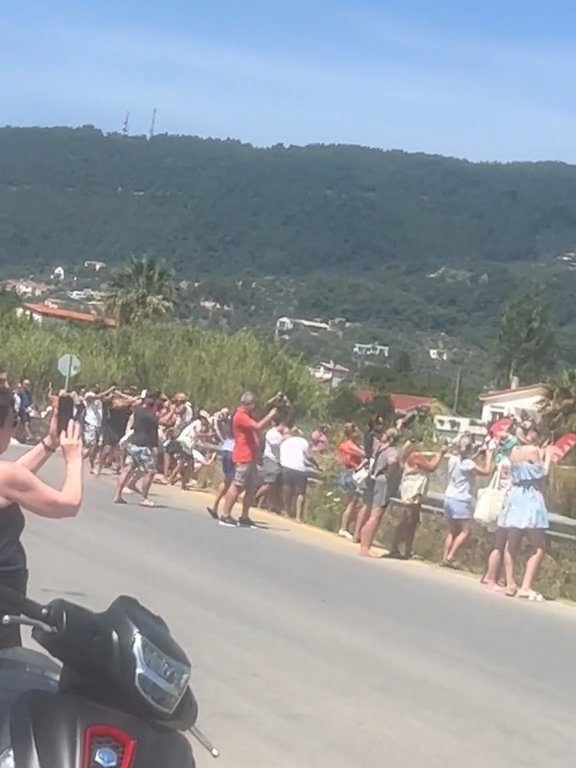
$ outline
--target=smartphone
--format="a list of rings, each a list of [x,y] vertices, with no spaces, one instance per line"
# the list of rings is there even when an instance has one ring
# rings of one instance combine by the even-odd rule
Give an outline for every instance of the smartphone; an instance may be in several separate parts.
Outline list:
[[[73,419],[74,415],[74,401],[71,395],[67,394],[59,395],[58,402],[58,412],[57,423],[58,435],[67,430],[69,421]]]

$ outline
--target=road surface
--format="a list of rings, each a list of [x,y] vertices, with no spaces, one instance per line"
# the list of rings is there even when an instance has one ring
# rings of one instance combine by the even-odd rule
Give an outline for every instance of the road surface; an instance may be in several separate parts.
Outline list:
[[[563,767],[576,765],[576,609],[554,604],[528,604],[485,593],[473,580],[422,565],[360,559],[353,546],[322,533],[300,529],[279,519],[271,520],[269,530],[222,529],[209,519],[199,494],[161,493],[155,499],[166,506],[155,509],[113,506],[111,479],[88,478],[86,498],[79,518],[69,521],[45,521],[29,515],[25,538],[29,554],[32,595],[44,601],[63,593],[100,610],[119,593],[132,594],[163,615],[194,662],[193,681],[201,706],[200,724],[222,750],[221,768],[382,768],[460,768]],[[62,472],[57,462],[44,476],[56,483]],[[212,759],[197,749],[198,765],[207,766]]]

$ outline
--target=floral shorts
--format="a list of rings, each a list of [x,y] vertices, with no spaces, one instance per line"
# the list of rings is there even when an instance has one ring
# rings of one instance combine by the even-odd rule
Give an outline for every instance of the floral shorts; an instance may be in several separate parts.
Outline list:
[[[127,462],[135,469],[145,472],[152,472],[155,468],[155,464],[153,452],[150,448],[138,446],[131,444],[127,446]]]

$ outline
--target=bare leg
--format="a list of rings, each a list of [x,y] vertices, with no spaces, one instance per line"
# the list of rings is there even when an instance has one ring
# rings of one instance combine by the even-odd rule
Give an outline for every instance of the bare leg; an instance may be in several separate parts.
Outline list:
[[[273,486],[270,484],[265,483],[258,489],[255,495],[255,502],[257,507],[263,508],[267,501],[267,498]]]
[[[169,482],[170,480],[172,462],[172,458],[166,450],[163,457],[163,474],[166,481]]]
[[[411,505],[408,510],[408,520],[406,528],[405,545],[405,557],[408,558],[412,557],[413,544],[417,528],[420,522],[420,505]]]
[[[141,504],[153,504],[149,501],[148,497],[151,485],[155,474],[155,469],[146,473],[142,480],[140,484],[141,490]]]
[[[505,553],[508,536],[508,529],[498,528],[494,535],[492,549],[488,557],[486,571],[481,581],[488,589],[494,590],[498,588],[498,580]]]
[[[544,531],[538,530],[529,530],[528,535],[529,541],[532,548],[532,553],[528,559],[525,570],[519,596],[531,594],[533,587],[533,583],[540,565],[544,557],[546,544]]]
[[[459,550],[466,542],[470,536],[471,532],[471,520],[457,520],[459,521],[454,521],[456,528],[452,544],[446,557],[446,562],[453,563]]]
[[[219,485],[217,491],[213,504],[211,508],[211,513],[213,517],[218,517],[219,513],[219,507],[221,502],[224,498],[231,484],[231,479],[224,479]]]
[[[452,519],[447,519],[447,525],[448,529],[446,537],[444,542],[442,563],[445,564],[447,563],[449,558],[449,554],[453,546],[457,532],[457,526],[456,522]]]
[[[123,503],[124,501],[122,494],[124,489],[129,483],[132,479],[134,475],[135,471],[133,467],[128,464],[124,468],[119,477],[118,480],[117,490],[113,501],[116,503]]]
[[[295,513],[297,522],[302,523],[304,519],[304,510],[306,494],[305,488],[302,492],[298,492],[295,496]]]
[[[242,502],[242,510],[240,519],[249,519],[250,515],[249,516],[251,506],[253,501],[254,493],[253,495],[253,490],[250,486],[245,489],[244,496]]]
[[[358,503],[358,497],[356,493],[351,493],[353,494],[348,494],[347,501],[347,505],[343,513],[340,524],[339,531],[348,531],[349,526],[351,517],[353,514]]]
[[[362,528],[360,538],[360,554],[363,556],[372,556],[371,549],[377,531],[383,516],[385,508],[383,507],[379,507],[371,512],[371,515],[366,523]]]
[[[367,505],[362,505],[358,512],[356,520],[355,528],[354,533],[354,542],[359,543],[361,539],[361,534],[364,525],[368,516],[369,512]]]
[[[399,547],[406,539],[408,524],[409,507],[403,507],[402,520],[401,520],[396,527],[394,534],[391,550],[391,554],[399,554]]]
[[[506,594],[511,596],[517,593],[517,587],[514,574],[516,559],[522,540],[524,532],[518,529],[508,529],[508,544],[505,554],[504,561],[506,576]]]
[[[223,518],[230,517],[233,508],[242,490],[242,489],[235,484],[231,483],[226,493],[224,501]]]
[[[293,486],[290,481],[285,484],[284,489],[284,503],[286,512],[289,517],[294,518],[294,495]]]

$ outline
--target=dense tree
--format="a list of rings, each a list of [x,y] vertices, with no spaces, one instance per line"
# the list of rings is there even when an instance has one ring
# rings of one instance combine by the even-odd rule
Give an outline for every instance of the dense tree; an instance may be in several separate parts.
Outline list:
[[[236,141],[207,140],[186,136],[127,137],[86,127],[79,129],[0,129],[0,277],[48,276],[57,264],[79,270],[86,260],[104,260],[113,269],[130,253],[152,252],[174,270],[180,280],[195,280],[180,311],[192,313],[193,302],[205,297],[234,308],[224,321],[229,330],[262,324],[282,312],[305,317],[345,317],[349,322],[402,331],[452,335],[471,345],[482,346],[492,334],[502,305],[518,292],[526,279],[536,279],[567,339],[576,332],[576,272],[571,254],[576,240],[576,168],[558,163],[476,164],[448,158],[347,146],[320,146],[258,149]],[[575,352],[566,344],[567,357]],[[204,313],[202,321],[215,322]]]
[[[556,437],[563,434],[576,431],[576,370],[564,370],[559,376],[549,381],[546,387],[546,394],[542,404],[541,411],[544,424]]]
[[[165,317],[172,312],[177,292],[177,286],[169,271],[165,266],[149,256],[139,258],[132,256],[128,265],[118,270],[110,279],[106,302],[107,311],[113,313],[120,325],[125,325]]]
[[[514,376],[525,382],[534,381],[550,374],[557,360],[557,344],[555,331],[549,319],[547,309],[539,292],[534,290],[507,304],[501,317],[497,341],[496,358],[497,375],[501,384],[510,384]]]

